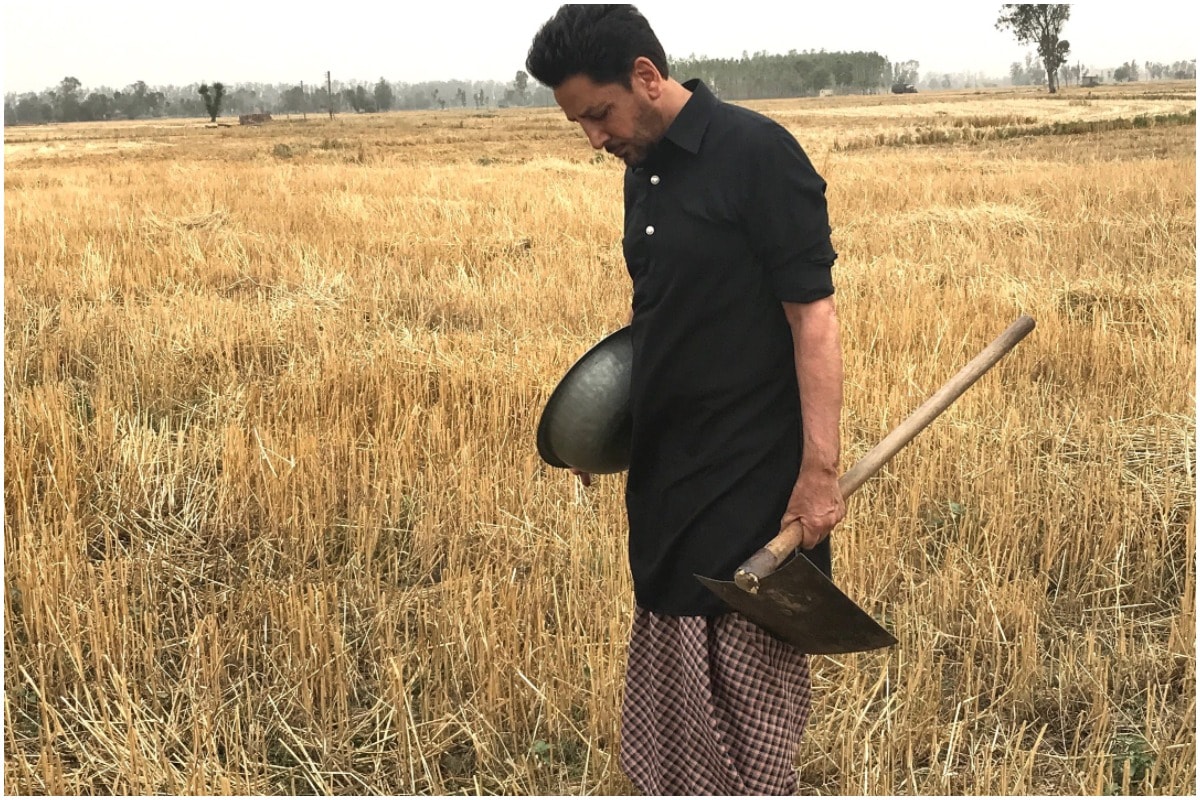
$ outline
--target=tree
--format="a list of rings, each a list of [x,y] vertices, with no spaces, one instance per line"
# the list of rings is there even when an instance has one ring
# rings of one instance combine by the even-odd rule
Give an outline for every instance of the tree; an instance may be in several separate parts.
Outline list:
[[[1046,75],[1045,68],[1032,53],[1026,53],[1025,64],[1026,85],[1040,86],[1046,83]]]
[[[37,94],[30,92],[20,96],[15,107],[16,119],[19,124],[39,124],[49,122],[53,120],[53,108],[50,104],[39,99]]]
[[[893,84],[917,84],[919,77],[919,62],[916,60],[908,60],[893,65]]]
[[[100,92],[90,92],[80,107],[84,119],[90,121],[110,119],[113,109],[113,101],[109,96]]]
[[[795,94],[807,93],[812,73],[815,68],[815,62],[808,59],[796,59],[791,66],[791,70],[794,75],[788,77],[795,79]],[[791,80],[787,82],[791,85]]]
[[[76,77],[66,77],[60,83],[59,88],[55,96],[56,116],[59,121],[64,122],[78,120],[80,115],[79,106],[78,91],[82,84]]]
[[[1065,63],[1070,43],[1059,38],[1063,27],[1070,14],[1070,4],[1006,4],[1001,7],[1001,13],[996,23],[997,30],[1009,29],[1015,34],[1019,43],[1036,45],[1044,67],[1049,93],[1056,93],[1058,88],[1057,77],[1058,68]]]
[[[1139,81],[1139,72],[1136,60],[1130,62],[1125,62],[1122,66],[1115,69],[1113,73],[1113,79],[1119,82]]]
[[[304,90],[301,86],[293,86],[282,93],[280,99],[280,108],[286,113],[302,113],[307,111],[306,99],[307,100]]]
[[[394,102],[394,93],[389,83],[382,76],[375,87],[374,92],[376,107],[381,112],[385,112],[391,109]]]
[[[1064,65],[1059,69],[1059,77],[1061,85],[1070,85],[1073,81],[1077,86],[1080,82],[1081,72],[1082,69],[1080,63],[1074,66]]]
[[[529,76],[524,70],[518,70],[515,76],[514,83],[515,92],[519,102],[525,103]]]
[[[354,90],[356,101],[356,110],[361,110],[367,112],[374,112],[376,109],[373,96],[369,94],[364,85],[357,85]]]
[[[144,81],[139,80],[125,88],[124,92],[114,94],[114,100],[119,111],[128,118],[133,119],[145,116],[153,116],[158,114],[161,106],[165,103],[165,96],[162,92],[151,91]]]
[[[338,97],[335,93],[331,99],[327,86],[319,86],[314,89],[309,99],[309,103],[308,107],[317,110],[327,110],[332,113],[333,109],[338,105]]]
[[[210,117],[210,122],[215,122],[220,112],[221,104],[225,94],[225,87],[221,82],[215,82],[211,89],[206,83],[201,85],[198,90],[204,101],[206,109]]]
[[[818,66],[812,70],[809,76],[809,84],[811,88],[815,93],[819,93],[821,90],[829,87],[832,79],[830,70],[823,66]]]
[[[358,85],[353,87],[349,87],[342,90],[341,97],[356,113],[373,112],[375,109],[371,96],[363,85]]]
[[[848,60],[838,59],[834,64],[832,71],[834,81],[837,86],[845,88],[850,86],[854,77],[853,67]]]

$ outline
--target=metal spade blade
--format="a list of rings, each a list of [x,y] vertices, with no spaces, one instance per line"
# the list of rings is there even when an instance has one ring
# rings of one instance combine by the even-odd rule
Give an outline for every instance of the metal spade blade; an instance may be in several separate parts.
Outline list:
[[[752,594],[740,588],[736,583],[716,580],[697,575],[697,579],[725,602],[755,624],[805,653],[826,655],[862,651],[892,646],[897,640],[841,591],[816,567],[801,554],[772,574],[760,579],[758,593]]]
[[[799,521],[794,521],[738,568],[733,582],[720,581],[697,575],[698,580],[747,619],[807,654],[832,654],[875,649],[895,644],[897,640],[836,587],[827,577],[801,554],[792,558],[804,536]],[[1036,326],[1031,316],[1021,316],[839,479],[839,489],[845,499],[851,495]]]

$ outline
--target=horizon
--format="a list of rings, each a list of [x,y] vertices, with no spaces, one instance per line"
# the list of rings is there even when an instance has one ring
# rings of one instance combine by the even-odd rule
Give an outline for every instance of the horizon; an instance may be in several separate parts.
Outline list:
[[[55,5],[48,15],[45,4],[16,0],[5,5],[4,95],[46,92],[71,75],[87,89],[121,89],[140,80],[148,85],[181,87],[218,80],[230,86],[242,84],[289,85],[323,83],[326,69],[343,85],[376,82],[381,77],[393,84],[510,82],[524,66],[524,56],[537,28],[553,14],[558,4],[516,3],[504,6],[446,6],[441,14],[427,7],[409,9],[373,26],[379,9],[361,0],[341,2],[335,23],[347,23],[346,34],[311,15],[309,3],[283,17],[269,6],[217,0],[207,7],[224,27],[194,29],[195,11],[131,0],[100,8],[73,0]],[[670,58],[739,58],[744,53],[786,54],[791,51],[876,52],[893,63],[916,59],[921,74],[973,75],[988,80],[1007,80],[1010,65],[1035,49],[1018,43],[1013,33],[994,29],[1000,6],[959,6],[941,1],[911,11],[891,6],[854,15],[831,9],[776,9],[765,3],[739,3],[740,14],[726,18],[682,12],[689,4],[674,2],[637,3],[654,28]],[[1195,59],[1193,9],[1170,3],[1172,25],[1163,26],[1158,15],[1127,13],[1114,3],[1075,4],[1062,36],[1072,44],[1068,63],[1096,71],[1112,69],[1128,61],[1170,63]]]

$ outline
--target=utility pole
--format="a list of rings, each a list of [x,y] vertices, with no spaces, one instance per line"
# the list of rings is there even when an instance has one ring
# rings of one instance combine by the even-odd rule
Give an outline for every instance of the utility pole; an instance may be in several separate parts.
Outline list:
[[[334,115],[333,108],[333,99],[331,85],[331,78],[330,71],[327,71],[326,75],[327,79],[327,86],[328,108],[330,120],[332,120]]]
[[[307,96],[305,92],[303,80],[300,83],[301,92],[301,96],[302,118],[306,121]]]

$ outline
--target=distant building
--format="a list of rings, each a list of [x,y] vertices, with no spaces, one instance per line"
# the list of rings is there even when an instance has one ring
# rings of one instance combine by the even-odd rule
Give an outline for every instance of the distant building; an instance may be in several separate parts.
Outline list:
[[[1103,81],[1100,77],[1093,75],[1083,75],[1081,81],[1081,86],[1085,88],[1090,88],[1098,86]]]

